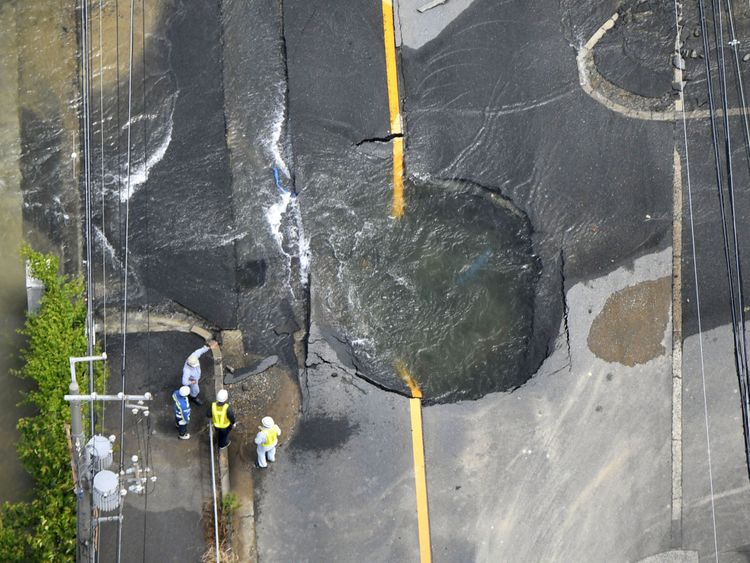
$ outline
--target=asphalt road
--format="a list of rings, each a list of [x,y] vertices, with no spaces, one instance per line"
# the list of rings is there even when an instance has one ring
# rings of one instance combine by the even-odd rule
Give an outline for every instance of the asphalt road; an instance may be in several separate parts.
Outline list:
[[[534,350],[550,353],[533,378],[514,393],[492,393],[478,400],[423,408],[432,557],[437,561],[633,561],[673,548],[671,512],[671,420],[672,414],[671,323],[645,315],[624,321],[603,310],[611,294],[670,277],[672,180],[673,125],[634,120],[605,108],[580,89],[575,51],[569,42],[590,20],[570,21],[556,2],[447,2],[424,17],[416,12],[417,2],[399,2],[402,46],[400,57],[406,148],[406,173],[422,180],[468,179],[510,199],[530,220],[544,271],[536,286]],[[364,556],[373,561],[418,560],[417,515],[408,400],[363,382],[339,345],[325,341],[330,318],[324,305],[326,272],[313,266],[308,364],[303,379],[304,407],[296,435],[282,447],[280,461],[263,475],[257,502],[258,546],[261,561],[352,561]],[[290,118],[299,189],[322,202],[324,188],[345,184],[352,170],[368,179],[373,201],[387,200],[391,165],[388,151],[374,146],[365,159],[351,150],[350,143],[384,134],[386,89],[382,60],[381,12],[371,5],[320,2],[300,8],[293,2],[285,5],[290,91]],[[653,354],[633,365],[604,360],[589,350],[589,333],[597,317],[610,335],[648,325]],[[667,283],[659,282],[652,306],[668,312],[672,296]],[[327,80],[317,81],[318,69],[325,69]]]
[[[152,393],[154,398],[150,404],[150,445],[146,441],[146,421],[140,422],[129,410],[125,410],[125,467],[131,467],[130,456],[140,455],[142,464],[150,465],[158,480],[148,485],[148,494],[129,493],[124,500],[121,552],[122,561],[198,561],[206,550],[204,512],[206,504],[212,499],[206,408],[193,405],[189,430],[191,438],[186,441],[177,439],[171,393],[180,386],[182,366],[188,355],[204,343],[192,333],[165,332],[129,335],[127,339],[126,392],[130,394]],[[108,522],[101,525],[100,562],[117,561],[117,523]],[[107,388],[114,392],[121,391],[121,338],[112,338],[109,356],[110,374]],[[209,353],[202,358],[202,395],[204,399],[213,398],[212,365]],[[104,420],[108,432],[115,432],[120,426],[120,410],[111,402],[106,408]],[[115,450],[115,467],[119,462],[120,443]]]
[[[618,7],[615,3],[592,3],[451,1],[422,15],[414,10],[422,2],[403,0],[398,3],[402,100],[405,121],[406,173],[422,180],[466,178],[510,198],[529,218],[544,271],[537,285],[534,345],[548,356],[529,382],[512,392],[423,409],[432,557],[437,561],[647,561],[747,560],[748,488],[729,335],[716,206],[706,120],[690,120],[688,132],[698,245],[699,284],[704,296],[705,329],[703,361],[698,355],[685,156],[680,123],[639,119],[592,99],[580,86],[579,50]],[[304,407],[297,434],[283,448],[279,463],[263,476],[257,503],[260,561],[378,560],[419,559],[413,461],[408,454],[410,426],[407,401],[360,380],[347,354],[325,339],[328,318],[315,297],[326,280],[314,267],[308,368],[303,376]],[[373,148],[365,160],[345,149],[348,143],[384,133],[374,111],[387,96],[379,59],[383,45],[376,31],[381,14],[371,6],[320,2],[300,9],[304,26],[286,26],[289,60],[291,124],[300,189],[317,194],[343,166],[367,178],[376,197],[385,199],[390,169],[389,152]],[[619,22],[595,48],[594,59],[603,78],[659,112],[672,103],[670,56],[675,32],[673,12],[655,2],[622,5]],[[682,316],[672,310],[674,148],[682,155],[683,222],[682,231]],[[686,93],[688,110],[702,107],[700,70],[694,70]],[[673,320],[685,332],[684,356],[672,356]],[[696,5],[688,4],[685,36],[693,31]],[[708,418],[703,407],[701,364],[706,372]],[[706,418],[712,445],[711,483],[707,459]],[[316,69],[325,69],[326,82],[313,85]],[[718,554],[714,549],[713,487]],[[297,18],[294,1],[284,12]]]
[[[421,14],[422,0],[396,2],[398,93],[403,125],[406,220],[390,218],[394,193],[394,137],[390,120],[382,7],[379,2],[320,0],[226,1],[219,5],[176,2],[152,37],[161,56],[152,58],[140,111],[154,110],[153,143],[169,141],[132,200],[132,302],[193,312],[214,327],[242,329],[246,351],[260,356],[278,353],[285,368],[297,369],[293,336],[308,327],[299,374],[302,408],[295,428],[284,427],[276,464],[263,472],[249,468],[255,480],[257,547],[260,562],[377,561],[437,561],[746,561],[750,513],[730,336],[710,133],[705,118],[689,119],[685,150],[680,123],[662,117],[676,99],[670,57],[676,31],[668,3],[645,1],[450,0]],[[425,315],[399,292],[411,282],[389,267],[414,248],[390,234],[404,227],[472,235],[472,212],[489,201],[511,214],[513,242],[528,250],[532,274],[516,277],[523,290],[508,293],[507,302],[523,296],[526,326],[515,342],[521,351],[501,367],[515,374],[514,383],[465,392],[458,376],[453,390],[424,402],[420,427],[410,415],[409,389],[396,365],[369,356],[385,342],[418,333]],[[201,343],[193,336],[169,333],[134,336],[128,341],[128,391],[154,391],[152,453],[161,477],[148,497],[126,497],[125,560],[196,560],[204,549],[201,512],[208,497],[206,435],[197,428],[189,443],[176,440],[168,401],[185,357]],[[705,109],[704,76],[698,51],[685,65],[687,109]],[[412,451],[414,435],[423,435],[428,503],[418,505],[419,479]],[[738,229],[746,235],[747,170],[738,170]],[[685,2],[685,45],[699,50],[694,3]],[[692,266],[697,264],[704,334],[699,334]],[[447,245],[435,254],[436,274],[460,252]],[[442,309],[441,292],[424,290],[419,303]],[[110,243],[119,231],[119,199],[110,211]],[[688,198],[693,200],[697,257],[693,259]],[[429,215],[431,202],[441,209],[425,229],[414,209]],[[418,538],[426,513],[431,524],[429,547]],[[113,526],[102,530],[102,544],[113,554]],[[737,21],[744,42],[750,21],[744,8]],[[673,355],[673,335],[684,335],[684,355]],[[119,248],[106,259],[117,277]],[[116,340],[111,342],[110,365],[119,366]],[[25,142],[44,144],[26,125]],[[113,369],[110,389],[119,390],[119,373]],[[585,65],[589,43],[596,75]],[[136,435],[126,434],[126,448],[137,447]],[[672,213],[681,192],[684,213]],[[371,322],[381,333],[362,335]],[[391,317],[379,316],[387,300]]]

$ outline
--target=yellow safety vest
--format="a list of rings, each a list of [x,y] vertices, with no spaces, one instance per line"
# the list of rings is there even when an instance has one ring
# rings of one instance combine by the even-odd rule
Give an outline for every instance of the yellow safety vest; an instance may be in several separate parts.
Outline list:
[[[228,408],[228,404],[224,404],[223,406],[218,406],[218,403],[214,402],[212,405],[212,415],[213,423],[214,427],[219,428],[226,428],[230,426],[230,422],[227,414]]]
[[[265,435],[266,441],[261,445],[264,447],[272,447],[276,445],[278,436],[278,433],[275,428],[268,429],[264,428],[261,428],[261,432]]]

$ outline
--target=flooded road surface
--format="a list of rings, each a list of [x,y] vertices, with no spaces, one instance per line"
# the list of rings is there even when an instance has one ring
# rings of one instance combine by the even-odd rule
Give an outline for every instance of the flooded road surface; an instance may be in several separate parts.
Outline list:
[[[532,251],[530,228],[525,216],[504,199],[494,196],[473,185],[456,181],[440,185],[407,183],[409,213],[397,222],[384,216],[368,220],[348,237],[340,230],[328,240],[333,252],[321,254],[316,266],[319,278],[334,280],[324,300],[325,309],[338,318],[344,328],[335,338],[348,341],[358,373],[399,391],[403,383],[389,374],[413,379],[430,402],[474,398],[493,391],[511,389],[527,381],[526,343],[531,335],[534,299],[533,285],[540,267]]]
[[[0,226],[0,265],[0,353],[0,443],[5,453],[0,459],[0,502],[20,500],[25,497],[32,482],[14,455],[15,442],[18,438],[16,427],[17,418],[28,411],[17,406],[22,397],[20,392],[28,386],[10,372],[20,366],[18,351],[22,344],[22,339],[16,331],[23,326],[26,301],[23,265],[18,254],[22,233],[22,202],[18,161],[20,149],[19,142],[17,59],[15,24],[15,11],[9,4],[0,4],[0,25],[5,30],[0,36],[0,99],[4,100],[0,108]]]

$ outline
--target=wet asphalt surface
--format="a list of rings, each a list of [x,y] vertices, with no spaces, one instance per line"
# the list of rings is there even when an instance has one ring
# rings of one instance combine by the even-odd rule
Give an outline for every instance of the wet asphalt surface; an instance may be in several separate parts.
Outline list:
[[[202,345],[202,340],[193,334],[168,332],[155,334],[131,334],[126,338],[125,390],[126,394],[153,394],[148,419],[125,410],[124,463],[126,468],[133,466],[129,456],[139,455],[141,466],[149,466],[157,480],[148,484],[147,490],[140,494],[130,492],[124,499],[121,551],[121,561],[198,561],[206,549],[206,524],[203,517],[206,502],[211,499],[211,476],[206,411],[208,403],[201,407],[191,404],[191,419],[188,429],[191,437],[188,441],[178,440],[174,421],[174,411],[171,395],[180,386],[182,364],[187,356]],[[107,383],[108,391],[115,393],[122,391],[122,338],[110,340],[109,353],[110,376]],[[101,523],[99,557],[102,562],[117,561],[117,522]],[[213,398],[212,363],[209,355],[202,357],[201,397],[207,401]],[[121,409],[115,402],[105,405],[104,421],[107,431],[119,435]],[[116,442],[113,466],[118,467],[122,442]],[[109,516],[117,513],[104,513]]]
[[[170,46],[146,57],[146,94],[137,111],[152,112],[150,147],[167,146],[131,199],[132,305],[193,312],[210,328],[241,328],[247,349],[260,355],[277,353],[286,367],[296,368],[291,333],[309,328],[300,383],[303,401],[297,429],[284,429],[278,463],[256,478],[256,533],[260,561],[414,560],[418,549],[407,391],[392,363],[442,333],[430,323],[429,304],[437,309],[470,275],[490,289],[486,303],[512,302],[514,306],[486,321],[462,350],[483,350],[482,338],[496,338],[493,326],[512,326],[499,350],[465,374],[444,360],[405,356],[433,403],[423,410],[433,557],[441,561],[494,560],[633,561],[678,547],[714,558],[701,435],[703,415],[694,340],[697,329],[690,238],[683,223],[683,334],[691,339],[685,355],[684,516],[680,535],[671,519],[671,325],[656,327],[662,352],[631,368],[599,358],[589,348],[589,331],[614,292],[671,276],[673,152],[676,144],[684,159],[680,124],[634,119],[601,105],[582,90],[576,60],[579,48],[619,8],[622,20],[594,50],[598,71],[611,83],[665,108],[674,97],[670,61],[675,15],[659,2],[588,2],[452,0],[421,16],[416,0],[399,1],[399,73],[405,136],[406,211],[420,211],[399,225],[389,218],[392,184],[381,5],[376,2],[297,1],[225,2],[220,5],[178,2],[167,9],[154,45]],[[708,123],[694,119],[687,127],[704,330],[713,329],[709,370],[722,376],[710,399],[719,435],[716,457],[723,466],[714,487],[724,506],[719,547],[723,561],[741,561],[748,522],[742,446],[737,444],[737,402],[725,340],[728,315]],[[167,390],[170,370],[190,351],[186,336],[167,336],[158,351],[131,363],[139,385]],[[408,245],[417,241],[422,213],[431,232],[463,245],[441,247],[431,273],[439,291],[411,291],[419,277],[409,269]],[[148,533],[166,535],[181,521],[187,558],[199,553],[197,499],[183,506],[176,489]],[[687,109],[706,107],[700,58],[688,58]],[[493,278],[502,257],[485,249],[499,242],[529,275]],[[695,5],[686,2],[686,43],[694,50]],[[738,226],[743,234],[747,191],[738,187]],[[122,261],[119,248],[108,260],[115,281]],[[113,220],[106,237],[116,250],[120,224]],[[114,192],[106,216],[122,219]],[[747,31],[748,15],[742,7],[737,19]],[[746,185],[746,170],[738,166],[738,186]],[[26,183],[40,181],[27,165]],[[201,464],[190,479],[205,481]],[[445,385],[439,371],[457,375]],[[33,146],[35,128],[24,127]]]
[[[618,114],[588,97],[579,87],[575,52],[617,7],[547,3],[463,3],[427,42],[419,43],[420,25],[415,2],[400,2],[402,45],[399,58],[406,137],[406,174],[422,181],[467,180],[506,197],[528,217],[542,272],[535,282],[534,331],[528,345],[530,364],[549,356],[532,380],[513,393],[488,394],[484,399],[424,409],[433,558],[443,561],[492,560],[635,560],[679,548],[712,558],[706,482],[698,436],[702,413],[694,381],[697,363],[688,355],[683,370],[691,376],[685,402],[684,519],[671,522],[671,336],[664,326],[663,352],[633,369],[597,358],[589,349],[588,332],[610,293],[671,274],[673,152],[678,131],[672,123],[643,121]],[[315,457],[291,441],[287,459],[263,477],[258,509],[260,560],[348,560],[356,553],[372,553],[374,560],[397,560],[404,550],[416,553],[412,474],[402,451],[410,446],[401,431],[376,433],[379,418],[360,407],[361,396],[383,394],[357,381],[357,362],[324,336],[331,328],[325,285],[317,282],[313,263],[312,323],[301,427],[322,419],[345,427],[348,440],[334,448],[318,447]],[[357,197],[386,204],[390,154],[374,143],[365,158],[355,154],[343,161],[350,142],[381,135],[383,126],[371,122],[371,88],[352,100],[347,94],[359,87],[347,78],[362,72],[364,44],[378,58],[382,41],[375,33],[381,15],[370,6],[352,6],[351,11],[324,2],[303,8],[302,25],[285,27],[289,58],[291,123],[298,187],[308,195],[351,182],[351,168],[366,176],[369,190]],[[632,12],[602,42],[595,59],[603,76],[624,89],[651,99],[655,107],[664,108],[674,99],[669,62],[675,15],[657,3],[627,3]],[[723,443],[721,457],[736,470],[716,481],[736,519],[718,542],[723,559],[742,560],[741,530],[747,527],[747,512],[736,508],[746,493],[739,477],[744,455],[736,445]],[[698,282],[707,286],[706,324],[725,323],[721,274],[709,264]],[[698,255],[715,265],[715,211],[708,199],[698,199],[704,244]],[[736,400],[729,385],[713,415],[737,430]],[[684,334],[695,333],[688,258],[684,262]],[[370,489],[370,503],[340,502],[341,482]],[[344,25],[356,31],[344,56],[329,35]],[[381,543],[372,548],[369,535],[348,525],[353,519],[375,523]],[[700,160],[691,170],[699,191],[711,176],[710,162]],[[406,401],[400,400],[388,420],[391,429],[403,429]],[[705,147],[705,127],[690,124],[689,143]],[[339,104],[331,104],[330,77],[341,68]],[[373,452],[383,453],[381,463],[359,467]],[[716,370],[731,366],[731,357],[714,356]],[[289,20],[297,21],[296,5],[286,3]],[[397,477],[385,484],[380,477],[401,467]],[[360,101],[364,108],[352,119],[350,106]],[[316,82],[317,71],[330,79]],[[380,73],[381,100],[386,98]],[[340,210],[337,202],[326,218]],[[399,494],[408,485],[407,500]]]

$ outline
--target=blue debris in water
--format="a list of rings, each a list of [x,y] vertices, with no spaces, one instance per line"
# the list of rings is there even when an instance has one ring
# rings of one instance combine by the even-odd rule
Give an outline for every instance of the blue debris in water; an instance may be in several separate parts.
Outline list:
[[[277,166],[275,164],[273,168],[274,178],[275,184],[281,193],[285,195],[290,193],[293,198],[297,196],[296,190],[285,187],[281,182],[280,178],[280,174]]]
[[[462,271],[456,276],[456,282],[458,285],[462,285],[471,280],[479,272],[486,267],[492,254],[492,250],[486,250],[486,251],[473,260],[473,262],[467,267],[462,269]]]

